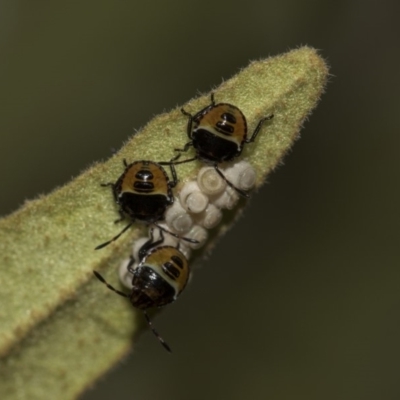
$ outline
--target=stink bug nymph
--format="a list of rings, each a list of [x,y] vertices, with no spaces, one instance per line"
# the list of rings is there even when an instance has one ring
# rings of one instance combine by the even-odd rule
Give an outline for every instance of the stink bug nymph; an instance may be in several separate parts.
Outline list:
[[[172,182],[163,167],[158,163],[146,160],[138,161],[129,164],[123,159],[125,170],[115,183],[106,183],[101,186],[111,186],[115,200],[119,207],[120,218],[115,222],[120,222],[126,218],[130,219],[130,223],[117,235],[110,240],[97,246],[96,250],[104,247],[116,240],[137,220],[145,223],[154,225],[168,233],[181,239],[191,242],[197,242],[190,239],[184,238],[159,226],[157,222],[163,220],[166,209],[174,202],[172,189],[178,183],[176,172],[173,164],[165,162],[164,165],[170,165]]]
[[[129,272],[133,275],[132,282],[132,289],[129,294],[118,290],[106,282],[106,281],[97,271],[93,271],[96,277],[109,288],[121,296],[128,298],[133,306],[143,311],[149,326],[154,334],[168,351],[172,350],[153,327],[147,312],[147,308],[161,307],[176,300],[185,287],[188,281],[190,272],[188,262],[185,256],[181,253],[177,247],[167,246],[162,245],[164,239],[162,230],[160,233],[160,239],[153,242],[153,228],[150,231],[150,238],[142,247],[139,252],[139,263],[135,268],[131,268],[135,261],[133,257],[127,267]]]
[[[193,116],[182,108],[181,112],[188,117],[187,134],[190,140],[182,149],[176,149],[179,153],[172,161],[177,160],[181,155],[181,153],[187,151],[192,145],[196,153],[195,157],[174,163],[179,164],[192,161],[198,159],[213,166],[218,174],[234,189],[242,196],[248,197],[246,192],[238,188],[229,181],[218,168],[218,164],[231,161],[240,155],[243,149],[244,144],[253,142],[256,138],[264,122],[273,118],[272,114],[261,119],[250,137],[247,137],[247,122],[245,117],[241,110],[235,106],[227,103],[215,103],[213,92],[211,95],[211,104],[202,109]]]

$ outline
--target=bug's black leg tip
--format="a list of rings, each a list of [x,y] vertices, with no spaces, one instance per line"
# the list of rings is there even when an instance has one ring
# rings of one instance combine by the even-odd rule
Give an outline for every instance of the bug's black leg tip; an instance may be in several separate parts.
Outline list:
[[[102,277],[97,271],[94,270],[92,271],[96,278],[100,280],[100,281],[104,281],[104,279]]]
[[[114,183],[110,182],[106,183],[100,183],[100,186],[103,187],[114,187]]]
[[[211,92],[211,97],[210,95],[211,99],[211,104],[214,105],[215,105],[215,93],[213,92]]]
[[[94,250],[98,250],[103,248],[107,246],[108,244],[108,242],[101,244],[97,246],[96,246]]]
[[[182,114],[190,118],[192,118],[192,115],[188,112],[182,107],[180,111],[181,111]]]

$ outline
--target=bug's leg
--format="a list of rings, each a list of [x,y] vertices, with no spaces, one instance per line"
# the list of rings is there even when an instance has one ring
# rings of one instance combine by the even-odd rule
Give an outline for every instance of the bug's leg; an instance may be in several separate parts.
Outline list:
[[[111,186],[114,191],[115,185],[115,183],[109,182],[107,183],[103,183],[99,184],[103,187],[106,187]],[[125,158],[124,157],[123,162],[124,166],[127,167],[128,165],[128,164]]]
[[[121,217],[117,219],[113,222],[116,224],[123,221],[124,219],[125,221],[125,215],[123,211],[121,210],[123,209],[119,209],[118,212],[120,216]]]
[[[135,259],[131,254],[130,259],[130,260],[127,266],[127,269],[129,273],[133,274],[134,272],[134,268],[132,268],[132,267],[136,260]]]
[[[112,187],[113,190],[115,185],[115,184],[111,182],[107,182],[109,183],[101,183],[100,186],[104,187],[108,187],[108,186]]]
[[[198,244],[199,242],[197,240],[185,237],[183,237],[173,232],[172,232],[161,226],[156,223],[153,224],[159,229],[159,230],[169,234],[180,240],[186,241],[191,243]]]
[[[142,260],[147,254],[150,250],[158,246],[164,242],[164,237],[163,232],[164,231],[160,230],[160,239],[155,241],[152,240],[154,240],[154,236],[153,234],[154,228],[150,228],[150,236],[149,240],[144,243],[144,244],[140,249],[138,253],[139,257],[139,262],[143,261]]]
[[[97,271],[93,270],[94,275],[111,290],[123,297],[129,298],[129,295],[116,289],[107,282]]]
[[[172,158],[170,162],[174,162],[176,160],[180,157],[182,152],[184,152],[188,151],[191,146],[193,146],[193,142],[192,141],[188,141],[182,149],[179,149],[177,148],[173,150],[179,152],[179,154],[173,158]]]
[[[198,159],[198,156],[194,156],[196,157],[193,157],[189,159],[184,160],[176,162],[174,160],[174,165],[182,164],[186,163],[191,162]],[[175,159],[179,158],[181,154],[179,154],[177,158],[176,156]]]
[[[246,192],[236,187],[233,183],[229,181],[219,169],[217,165],[215,163],[214,168],[215,170],[227,184],[228,185],[236,191],[237,191],[237,193],[246,198],[250,197],[249,196]]]
[[[211,99],[211,105],[214,106],[215,106],[214,92],[211,92],[211,97],[210,95]]]
[[[106,242],[101,244],[94,249],[97,250],[105,247],[111,243],[116,240],[127,230],[132,226],[133,222],[131,222],[126,226],[124,227],[122,231],[110,240]]]
[[[174,163],[170,162],[170,167],[171,173],[173,180],[169,182],[169,187],[171,188],[175,187],[178,182],[178,180],[175,168]],[[180,157],[180,154],[179,155]]]
[[[268,116],[263,118],[258,122],[257,126],[254,131],[250,138],[245,141],[247,143],[253,142],[256,138],[264,122],[272,119],[275,116],[272,114]]]
[[[181,154],[180,152],[178,155],[177,155],[168,162],[160,162],[157,164],[164,165],[176,165],[185,163],[193,161],[199,158],[196,156],[192,158],[181,161],[175,161],[180,158]],[[175,151],[184,152],[188,150],[190,146],[194,145],[191,143],[193,142],[188,142],[183,149],[174,149]]]
[[[187,135],[191,141],[192,137],[192,130],[193,120],[193,116],[182,108],[181,109],[182,114],[183,114],[188,117],[187,130]]]

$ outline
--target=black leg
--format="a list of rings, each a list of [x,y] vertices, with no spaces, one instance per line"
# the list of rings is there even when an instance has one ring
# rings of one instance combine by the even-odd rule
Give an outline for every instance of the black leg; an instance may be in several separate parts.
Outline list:
[[[139,262],[141,262],[145,257],[150,250],[158,246],[164,242],[164,237],[163,232],[164,231],[160,230],[160,239],[154,242],[153,243],[154,237],[153,233],[154,229],[155,228],[151,228],[150,231],[150,237],[148,241],[141,247],[138,253],[139,255]]]
[[[272,119],[274,115],[272,114],[268,116],[261,119],[258,123],[258,124],[251,137],[244,142],[248,143],[253,142],[256,138],[264,122]]]
[[[161,226],[156,223],[153,223],[156,227],[162,231],[171,235],[180,240],[186,241],[191,243],[198,244],[199,242],[197,240],[180,236],[177,234],[168,230]]]
[[[101,244],[94,249],[97,250],[105,247],[111,243],[116,240],[127,230],[132,226],[133,222],[131,222],[117,235],[110,240],[102,244]]]
[[[238,188],[226,178],[222,172],[219,169],[217,165],[214,165],[214,168],[216,171],[227,184],[243,197],[248,198],[249,196],[246,192]]]
[[[170,162],[170,167],[171,173],[173,180],[169,182],[169,186],[170,188],[174,188],[178,182],[178,180],[175,168],[174,163]]]
[[[179,159],[181,155],[181,151],[182,152],[186,152],[193,144],[192,142],[187,142],[189,143],[186,143],[183,149],[174,149],[174,151],[176,151],[180,152],[179,154],[178,154],[169,161],[168,162],[166,161],[158,162],[159,165],[170,165],[174,164],[175,165],[184,162],[180,162],[176,163],[175,160]]]
[[[116,224],[123,221],[124,219],[125,221],[125,215],[122,209],[119,209],[118,212],[120,216],[121,217],[117,219],[113,222]]]
[[[174,151],[178,151],[180,153],[172,159],[171,158],[171,162],[173,162],[178,159],[181,155],[182,152],[184,152],[188,151],[191,146],[193,146],[193,142],[191,140],[189,143],[188,141],[182,149],[174,149]]]
[[[196,156],[194,157],[193,157],[189,159],[187,159],[182,161],[174,162],[174,165],[177,165],[186,163],[191,162],[198,159],[198,157]],[[180,155],[179,153],[179,157],[176,158],[179,158],[180,156]]]
[[[187,135],[191,141],[192,137],[192,133],[193,117],[190,113],[186,112],[182,107],[181,110],[182,114],[183,114],[188,117],[187,130]]]
[[[160,162],[157,164],[164,165],[169,165],[173,164],[174,166],[180,164],[191,162],[198,159],[198,156],[192,157],[192,158],[181,161],[175,161],[180,158],[181,154],[180,152],[179,154],[172,159],[168,162]],[[185,149],[175,149],[175,151],[187,151],[187,149],[183,148]],[[191,144],[192,145],[191,141],[190,143],[189,148]]]
[[[101,183],[100,186],[105,187],[111,186],[113,189],[115,185],[116,184],[109,182],[107,183]]]
[[[132,274],[134,273],[134,268],[133,270],[132,266],[135,262],[135,258],[132,256],[130,256],[130,260],[127,266],[127,268],[128,272]]]
[[[184,149],[174,149],[174,151],[178,151],[179,153],[173,158],[171,160],[175,165],[180,164],[181,164],[192,161],[198,158],[197,157],[197,156],[191,159],[186,160],[177,162],[175,161],[177,160],[181,157],[182,153],[188,151],[188,150],[192,145],[193,147],[193,142],[191,141],[189,142],[187,142],[183,148]]]
[[[210,98],[211,96],[211,105],[214,106],[215,106],[214,92],[212,92]]]

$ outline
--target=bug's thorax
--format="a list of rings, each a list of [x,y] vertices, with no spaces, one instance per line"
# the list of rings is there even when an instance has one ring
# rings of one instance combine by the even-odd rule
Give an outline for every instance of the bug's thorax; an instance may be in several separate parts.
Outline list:
[[[189,270],[188,261],[179,250],[171,246],[162,246],[156,248],[148,253],[135,270],[132,281],[133,287],[131,295],[131,301],[134,306],[143,309],[151,307],[159,307],[168,304],[175,300],[186,286],[189,276]]]
[[[242,112],[235,106],[225,103],[211,104],[192,118],[194,123],[192,134],[193,145],[197,153],[199,158],[205,162],[223,162],[230,161],[241,154],[243,144],[247,136],[247,125],[246,120]]]
[[[134,193],[140,195],[161,195],[168,196],[170,193],[169,180],[164,169],[161,166],[154,162],[148,161],[140,161],[129,164],[124,172],[117,182],[115,189],[120,195],[124,193]]]
[[[150,223],[158,221],[162,219],[168,206],[172,204],[173,198],[168,176],[165,171],[159,164],[149,161],[138,161],[127,166],[124,172],[115,184],[114,193],[118,204],[120,205],[121,211],[132,219]]]
[[[208,107],[201,113],[197,114],[193,119],[194,123],[194,130],[204,129],[209,131],[225,140],[229,140],[241,145],[247,136],[247,123],[243,114],[239,108],[227,103],[219,103]]]

